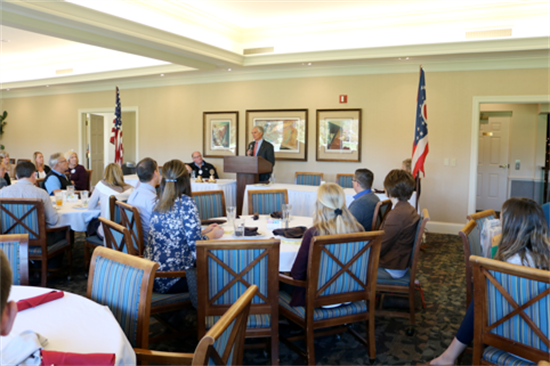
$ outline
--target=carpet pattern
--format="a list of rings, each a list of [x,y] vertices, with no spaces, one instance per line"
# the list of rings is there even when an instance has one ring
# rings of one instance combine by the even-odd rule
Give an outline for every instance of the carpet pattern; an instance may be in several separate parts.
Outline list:
[[[421,251],[417,276],[424,291],[426,308],[422,309],[420,295],[417,291],[416,306],[416,325],[412,336],[407,335],[407,330],[410,326],[408,318],[393,318],[376,316],[375,321],[377,359],[369,360],[366,348],[349,333],[316,338],[315,343],[317,363],[331,365],[388,365],[423,364],[442,353],[453,338],[459,326],[466,309],[465,272],[461,239],[456,235],[426,234],[426,251]],[[84,267],[83,248],[84,236],[77,233],[73,256],[73,272],[71,281],[61,278],[53,278],[48,280],[48,287],[76,293],[85,296],[87,283]],[[170,339],[162,342],[150,344],[151,349],[182,352],[193,352],[197,342],[196,337]],[[196,323],[196,311],[189,311],[166,314],[165,319],[180,329],[192,328]],[[268,365],[270,359],[266,349],[245,349],[244,365]],[[307,362],[280,342],[280,365],[302,365]],[[408,311],[408,300],[394,297],[386,297],[383,308]],[[294,334],[299,330],[283,319],[280,324],[280,333],[284,335]],[[150,333],[155,336],[163,333],[164,327],[151,317]],[[353,328],[361,335],[366,335],[365,324],[356,323]],[[471,361],[471,355],[465,354],[458,364],[468,365]],[[32,277],[31,285],[39,285],[39,279]]]

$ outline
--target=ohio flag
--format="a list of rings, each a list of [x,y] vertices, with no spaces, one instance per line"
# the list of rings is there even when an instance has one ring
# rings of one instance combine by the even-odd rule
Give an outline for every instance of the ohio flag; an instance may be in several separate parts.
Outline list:
[[[415,134],[413,146],[413,152],[411,166],[412,164],[412,174],[415,179],[421,170],[425,177],[424,166],[424,162],[429,150],[428,141],[427,116],[427,108],[424,71],[420,67],[420,78],[417,99],[416,121],[415,126]]]
[[[113,127],[111,132],[110,143],[115,145],[115,160],[114,162],[122,166],[123,162],[123,141],[122,130],[121,111],[121,107],[119,95],[119,90],[117,85],[116,90],[116,98],[115,117],[113,121]]]

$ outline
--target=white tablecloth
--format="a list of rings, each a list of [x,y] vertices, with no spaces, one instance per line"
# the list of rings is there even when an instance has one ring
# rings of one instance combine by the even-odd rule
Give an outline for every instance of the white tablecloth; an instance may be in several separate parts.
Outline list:
[[[25,330],[33,330],[48,339],[48,343],[44,349],[63,352],[90,353],[116,353],[116,365],[136,365],[135,354],[131,345],[108,307],[100,305],[79,295],[65,292],[65,297],[18,313],[11,333],[5,337],[0,337],[0,349],[3,349],[8,342]],[[53,290],[45,288],[25,286],[13,286],[8,300],[17,300],[36,296]]]
[[[298,216],[313,216],[314,207],[317,197],[318,186],[287,184],[274,184],[270,185],[256,184],[254,185],[247,185],[245,191],[243,199],[243,206],[242,211],[243,215],[249,214],[248,209],[248,190],[287,189],[289,202],[292,206],[292,214]],[[348,207],[354,199],[353,196],[357,193],[351,188],[345,188],[344,190],[346,197],[346,203]],[[416,192],[413,192],[413,195],[409,201],[410,204],[414,206],[416,198]],[[384,194],[377,194],[380,200],[386,200],[387,196]]]
[[[225,198],[226,207],[232,206],[236,206],[236,180],[228,179],[219,179],[214,183],[199,183],[192,181],[191,185],[192,191],[202,191],[223,190]],[[136,187],[139,181],[137,174],[132,175],[125,175],[124,178],[125,182],[135,187]]]
[[[61,208],[57,209],[59,219],[56,227],[66,226],[70,226],[73,231],[81,232],[85,232],[89,223],[92,219],[100,216],[100,210],[77,209],[74,205],[80,205],[80,201],[76,202],[65,202]],[[51,200],[54,200],[53,196]]]
[[[274,236],[272,231],[280,227],[280,224],[272,224],[268,227],[268,215],[261,215],[259,220],[253,220],[251,216],[242,215],[240,219],[244,219],[245,226],[250,227],[258,227],[259,232],[263,234],[262,236],[246,237],[242,238],[251,240],[258,239],[266,239],[275,237],[281,239],[280,251],[279,268],[279,272],[289,272],[291,269],[297,255],[302,239],[289,239],[282,237]],[[308,217],[292,216],[288,227],[304,226],[308,228],[312,226],[312,218]],[[228,223],[219,225],[224,228],[226,234],[219,240],[235,240],[233,227]]]

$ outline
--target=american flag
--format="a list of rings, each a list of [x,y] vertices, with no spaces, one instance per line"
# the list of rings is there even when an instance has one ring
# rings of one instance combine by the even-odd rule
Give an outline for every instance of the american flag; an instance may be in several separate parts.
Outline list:
[[[122,166],[123,160],[123,136],[121,116],[121,108],[118,85],[116,88],[116,97],[115,118],[113,121],[113,127],[111,132],[110,143],[115,145],[115,162]]]
[[[429,151],[428,140],[427,117],[427,109],[424,70],[420,67],[420,78],[417,99],[416,121],[415,126],[415,134],[413,146],[413,152],[411,166],[412,164],[412,174],[415,179],[421,170],[425,177],[424,166],[424,161]]]

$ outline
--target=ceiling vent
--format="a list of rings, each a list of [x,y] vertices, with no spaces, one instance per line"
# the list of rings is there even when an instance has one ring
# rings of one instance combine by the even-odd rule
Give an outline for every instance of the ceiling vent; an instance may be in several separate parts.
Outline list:
[[[266,53],[273,53],[274,51],[274,47],[265,47],[261,48],[257,48],[245,49],[243,51],[243,55],[263,54]]]
[[[511,37],[512,35],[512,29],[510,28],[508,29],[494,29],[490,30],[472,31],[466,32],[466,39],[473,39],[490,38],[507,37]]]
[[[66,69],[56,70],[56,75],[61,75],[73,73],[73,68],[68,68],[70,69]]]

